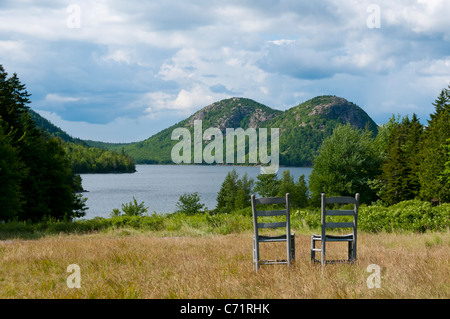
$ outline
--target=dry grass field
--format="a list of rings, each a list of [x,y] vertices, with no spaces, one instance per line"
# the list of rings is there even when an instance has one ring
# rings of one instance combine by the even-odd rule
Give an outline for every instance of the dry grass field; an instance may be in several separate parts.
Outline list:
[[[0,298],[170,298],[295,298],[397,298],[439,298],[448,299],[450,295],[450,238],[449,233],[402,234],[384,233],[375,234],[361,233],[358,238],[358,260],[353,264],[331,264],[324,267],[310,263],[310,234],[296,234],[296,263],[289,268],[283,265],[263,266],[258,273],[254,272],[252,262],[252,232],[224,235],[210,235],[178,237],[156,232],[145,233],[122,229],[107,233],[51,236],[33,240],[10,240],[0,241]],[[261,257],[283,258],[284,246],[280,243],[267,243],[261,245]],[[81,288],[69,288],[66,281],[71,274],[66,268],[71,264],[77,264],[80,268]],[[368,288],[367,280],[373,273],[367,270],[370,264],[380,265],[380,288]],[[341,259],[346,255],[344,243],[335,243],[328,246],[329,253]]]

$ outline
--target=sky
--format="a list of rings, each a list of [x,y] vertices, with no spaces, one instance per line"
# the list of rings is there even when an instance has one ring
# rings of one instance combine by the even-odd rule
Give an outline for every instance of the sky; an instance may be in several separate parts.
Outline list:
[[[345,0],[301,1],[297,0],[211,1],[166,0],[162,1],[86,0],[1,0],[0,5],[0,63],[11,76],[15,72],[32,95],[30,107],[74,137],[107,142],[128,142],[141,141],[182,120],[211,103],[230,97],[246,97],[278,110],[286,110],[319,95],[334,95],[342,97],[360,106],[379,124],[386,123],[393,114],[403,116],[416,114],[424,125],[434,111],[433,103],[441,91],[450,84],[450,1],[446,0]]]

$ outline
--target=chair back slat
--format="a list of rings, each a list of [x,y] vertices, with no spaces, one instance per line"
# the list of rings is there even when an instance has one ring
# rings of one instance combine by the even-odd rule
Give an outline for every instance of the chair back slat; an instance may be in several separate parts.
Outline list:
[[[257,224],[258,228],[273,228],[286,227],[287,223],[285,222],[272,222],[268,223],[259,223]]]
[[[286,215],[286,210],[270,210],[266,211],[257,211],[257,216],[277,216]]]
[[[268,198],[263,198],[255,199],[255,204],[286,204],[286,198],[282,197],[266,197]]]
[[[356,204],[356,199],[353,197],[345,196],[341,196],[343,197],[328,197],[325,199],[325,203],[328,204]]]
[[[352,222],[326,222],[325,224],[325,228],[354,228],[355,226],[356,225]]]
[[[326,210],[325,214],[328,216],[353,216],[355,215],[355,211],[353,210]]]

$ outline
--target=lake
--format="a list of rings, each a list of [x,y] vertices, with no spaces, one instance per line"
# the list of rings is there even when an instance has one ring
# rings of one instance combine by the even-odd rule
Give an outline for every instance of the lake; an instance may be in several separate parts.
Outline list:
[[[130,174],[81,174],[83,188],[88,191],[82,194],[88,199],[86,204],[89,208],[84,218],[89,219],[99,216],[107,218],[114,208],[121,208],[121,204],[131,202],[134,196],[138,203],[144,202],[148,208],[148,212],[169,213],[176,211],[176,204],[180,196],[186,193],[198,192],[202,203],[209,209],[216,208],[216,198],[222,184],[228,172],[235,168],[240,178],[245,173],[255,180],[260,171],[260,167],[230,166],[184,165],[136,165],[137,172]],[[289,169],[296,182],[303,173],[307,181],[313,168],[306,167],[280,167],[278,174],[280,179],[284,170]]]

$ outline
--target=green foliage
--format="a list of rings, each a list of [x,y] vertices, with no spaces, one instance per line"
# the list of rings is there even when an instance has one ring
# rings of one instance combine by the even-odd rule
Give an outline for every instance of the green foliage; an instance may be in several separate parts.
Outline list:
[[[0,64],[0,117],[1,123],[0,142],[4,161],[1,162],[2,179],[9,175],[10,181],[5,183],[9,187],[1,190],[0,201],[9,202],[3,207],[8,207],[3,214],[2,218],[37,221],[43,218],[70,219],[83,213],[82,206],[83,202],[76,198],[73,187],[75,178],[63,149],[57,140],[43,134],[35,125],[31,118],[28,106],[30,94],[25,90],[25,85],[20,82],[16,74],[9,77]]]
[[[239,175],[233,167],[232,171],[228,172],[222,185],[217,196],[217,203],[216,210],[220,213],[228,213],[238,209],[242,209],[251,205],[250,200],[251,193],[253,188],[253,179],[248,177],[246,172],[240,180]]]
[[[417,200],[403,201],[391,206],[375,205],[361,207],[358,219],[358,227],[361,231],[374,232],[387,231],[385,232],[406,231],[420,232],[431,231],[447,231],[450,225],[450,204],[444,204],[440,206],[433,207],[430,202],[425,202]]]
[[[260,174],[257,176],[257,180],[255,184],[254,191],[259,193],[260,197],[272,197],[277,196],[278,193],[280,188],[280,182],[278,179],[277,174],[273,173],[275,174]],[[288,187],[288,184],[284,186]]]
[[[126,216],[143,216],[148,211],[148,207],[145,207],[144,201],[139,204],[138,204],[136,199],[133,195],[133,201],[132,201],[128,203],[123,203],[122,206],[122,211],[121,213],[119,209],[115,208],[110,215],[111,217]]]
[[[41,131],[49,137],[54,137],[59,140],[66,153],[68,159],[71,164],[73,172],[77,174],[88,173],[130,173],[135,172],[135,164],[131,157],[127,155],[121,149],[116,152],[90,146],[84,141],[70,136],[65,132],[32,110],[28,110],[32,120]]]
[[[4,132],[6,131],[4,127],[3,121],[0,117],[0,208],[0,220],[7,220],[12,219],[21,208],[22,203],[21,182],[25,175],[24,164],[22,163],[17,149],[12,145],[13,141],[12,137]]]
[[[178,211],[183,213],[187,215],[193,215],[201,212],[205,205],[200,203],[200,198],[197,192],[193,192],[195,193],[181,195],[176,205]]]
[[[396,122],[389,135],[385,150],[386,158],[382,166],[382,172],[378,186],[378,195],[386,204],[391,205],[402,201],[416,198],[420,190],[420,186],[418,174],[420,163],[419,152],[420,154],[420,146],[423,135],[423,127],[420,123],[415,114],[411,120],[406,116],[401,123]]]
[[[318,206],[321,193],[325,193],[329,196],[353,196],[357,193],[360,193],[362,202],[370,203],[376,198],[375,193],[369,186],[369,181],[375,178],[380,172],[380,168],[382,161],[382,155],[379,151],[370,131],[357,129],[349,125],[343,125],[337,127],[329,138],[325,139],[319,150],[319,153],[314,162],[314,167],[309,179],[309,186],[313,203]]]
[[[135,172],[135,164],[131,157],[124,154],[92,147],[85,146],[81,144],[76,144],[68,142],[63,142],[62,144],[66,152],[68,158],[72,166],[73,171],[78,174],[85,173],[130,173]]]
[[[443,147],[447,152],[448,157],[449,159],[445,164],[445,169],[441,177],[441,182],[444,183],[450,183],[450,137],[443,146]]]
[[[142,216],[127,216],[123,215],[106,218],[98,217],[88,220],[82,219],[74,221],[57,220],[52,218],[32,223],[24,221],[11,221],[4,224],[0,223],[0,240],[16,238],[32,239],[61,233],[72,234],[79,234],[95,232],[114,232],[121,236],[130,234],[133,230],[138,232],[151,231],[159,232],[165,236],[170,235],[183,236],[187,235],[200,236],[210,234],[228,234],[246,231],[250,232],[253,228],[250,209],[248,208],[229,214],[212,214],[208,212],[199,214],[189,215],[182,213],[175,213],[164,215],[154,214]],[[450,204],[433,207],[430,203],[417,200],[408,200],[389,207],[382,205],[361,206],[359,211],[358,224],[358,232],[383,232],[447,232],[450,225]],[[320,227],[320,209],[314,208],[303,208],[291,211],[291,227],[295,230],[317,231]]]
[[[421,186],[420,193],[420,197],[425,200],[438,199],[442,202],[450,202],[450,183],[448,179],[442,178],[445,175],[446,163],[450,161],[450,155],[445,148],[446,143],[450,136],[450,89],[443,89],[433,105],[435,106],[435,112],[430,115],[430,119],[425,130],[420,157],[419,178]]]

